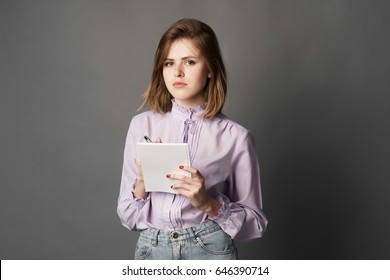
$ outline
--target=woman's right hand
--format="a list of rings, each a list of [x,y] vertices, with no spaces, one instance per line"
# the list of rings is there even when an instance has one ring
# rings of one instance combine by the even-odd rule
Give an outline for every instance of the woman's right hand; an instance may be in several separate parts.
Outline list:
[[[134,198],[145,198],[148,194],[145,190],[145,188],[142,170],[141,161],[138,154],[137,154],[135,159],[137,167],[138,172],[138,176],[137,179],[133,193]],[[157,138],[156,142],[154,143],[162,143],[160,138]]]

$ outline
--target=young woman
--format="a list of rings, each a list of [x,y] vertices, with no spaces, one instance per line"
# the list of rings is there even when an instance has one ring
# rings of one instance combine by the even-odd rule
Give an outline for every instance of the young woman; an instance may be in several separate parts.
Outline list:
[[[148,104],[152,110],[136,115],[131,122],[126,141],[120,193],[118,201],[118,213],[124,226],[131,230],[139,230],[140,234],[135,253],[135,259],[237,259],[237,251],[233,240],[249,240],[261,237],[264,233],[267,225],[267,220],[262,211],[262,201],[258,162],[252,136],[248,130],[231,120],[221,113],[227,90],[226,73],[217,39],[212,29],[206,24],[194,19],[184,19],[175,23],[165,32],[160,41],[155,55],[153,72],[150,85],[144,95],[144,105]],[[144,135],[148,135],[157,142],[177,143],[184,142],[190,145],[192,166],[178,166],[178,170],[182,169],[192,173],[192,177],[186,177],[175,173],[167,174],[167,178],[178,179],[180,182],[171,186],[178,194],[155,192],[147,193],[143,184],[142,169],[142,162],[136,159],[136,142],[142,142]]]

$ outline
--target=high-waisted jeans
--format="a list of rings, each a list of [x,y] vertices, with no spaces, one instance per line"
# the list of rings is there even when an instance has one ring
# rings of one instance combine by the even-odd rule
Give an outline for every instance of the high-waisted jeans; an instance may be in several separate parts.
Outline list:
[[[189,259],[232,260],[237,259],[237,250],[233,241],[230,236],[223,231],[218,224],[212,221],[208,221],[197,226],[183,229],[173,230],[162,230],[151,228],[142,230],[135,250],[135,259],[140,260],[148,259],[151,260],[191,260]]]

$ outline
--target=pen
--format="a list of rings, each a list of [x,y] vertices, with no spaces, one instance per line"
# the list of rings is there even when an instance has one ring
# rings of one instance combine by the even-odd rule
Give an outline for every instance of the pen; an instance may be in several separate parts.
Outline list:
[[[144,137],[145,141],[150,143],[153,142],[146,134]]]

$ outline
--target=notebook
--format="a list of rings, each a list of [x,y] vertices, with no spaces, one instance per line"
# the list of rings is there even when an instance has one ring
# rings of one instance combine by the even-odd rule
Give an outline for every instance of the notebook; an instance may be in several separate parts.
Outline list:
[[[189,145],[186,143],[143,143],[137,143],[137,151],[140,158],[143,175],[144,179],[145,189],[148,192],[161,192],[176,193],[176,191],[170,188],[170,186],[181,181],[173,179],[166,178],[166,174],[171,173],[183,174],[190,177],[191,173],[179,169],[179,165],[191,165]]]

